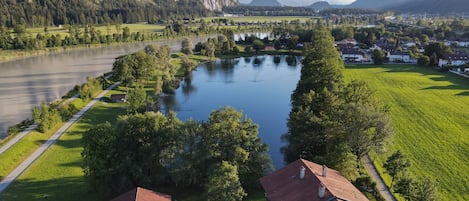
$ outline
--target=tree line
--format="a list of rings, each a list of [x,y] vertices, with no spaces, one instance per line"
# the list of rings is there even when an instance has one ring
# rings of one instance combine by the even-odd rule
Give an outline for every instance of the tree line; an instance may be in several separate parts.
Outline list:
[[[41,50],[47,48],[63,47],[79,45],[104,44],[109,44],[119,42],[128,42],[137,41],[154,40],[158,37],[158,33],[151,33],[131,32],[127,26],[122,28],[120,24],[116,24],[115,27],[116,33],[110,33],[113,28],[109,25],[106,26],[107,33],[104,33],[91,25],[86,25],[82,27],[78,26],[67,26],[68,32],[65,36],[58,34],[49,33],[46,27],[43,33],[39,33],[35,35],[27,33],[26,28],[20,25],[15,26],[14,33],[13,35],[7,27],[0,27],[0,49],[9,50]]]
[[[0,0],[0,26],[10,27],[11,28],[17,25],[23,25],[29,27],[33,27],[54,26],[72,24],[90,24],[123,23],[133,23],[140,22],[157,23],[165,20],[172,19],[192,18],[211,15],[211,12],[204,8],[200,1],[184,0],[175,1],[159,0],[150,0],[146,1],[132,0],[119,1],[111,0],[94,1],[90,0],[77,0],[73,1],[53,0],[32,0],[28,1],[18,0]]]
[[[68,103],[54,102],[49,104],[42,102],[40,106],[37,106],[32,109],[33,122],[37,124],[37,130],[41,132],[45,132],[53,128],[60,123],[68,120],[73,117],[73,115],[77,113],[79,109],[76,105],[72,103]],[[105,80],[103,77],[91,78],[87,77],[87,82],[80,86],[74,87],[78,90],[72,90],[77,92],[82,100],[86,102],[90,101],[94,96],[98,92],[104,87]]]
[[[374,96],[373,91],[362,81],[355,80],[346,84],[342,74],[344,65],[338,52],[334,47],[334,41],[329,30],[322,26],[318,26],[313,32],[311,46],[306,51],[300,79],[291,97],[292,108],[288,121],[288,132],[281,137],[289,144],[282,148],[286,162],[289,163],[301,158],[324,164],[337,169],[349,179],[354,180],[359,174],[358,167],[360,159],[373,150],[379,150],[393,132],[388,112],[389,108],[382,105]]]

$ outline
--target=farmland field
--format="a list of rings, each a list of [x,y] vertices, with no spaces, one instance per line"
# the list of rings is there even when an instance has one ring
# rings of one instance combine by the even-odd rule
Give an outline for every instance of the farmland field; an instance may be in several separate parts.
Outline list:
[[[281,22],[282,20],[286,20],[290,21],[294,20],[298,20],[301,22],[305,22],[305,21],[310,19],[317,18],[318,17],[306,16],[240,16],[238,17],[210,17],[202,18],[206,21],[210,21],[213,19],[223,19],[232,20],[235,22],[258,22],[258,21],[262,22],[266,21],[267,22]]]
[[[387,145],[386,153],[372,155],[379,170],[383,173],[382,164],[390,154],[397,150],[401,150],[411,161],[410,172],[418,178],[430,178],[436,185],[440,200],[469,200],[469,80],[449,73],[442,73],[433,69],[409,65],[347,65],[345,72],[346,80],[358,79],[367,82],[375,91],[381,102],[390,106],[395,132],[394,140]],[[390,184],[390,176],[385,176],[386,183]]]

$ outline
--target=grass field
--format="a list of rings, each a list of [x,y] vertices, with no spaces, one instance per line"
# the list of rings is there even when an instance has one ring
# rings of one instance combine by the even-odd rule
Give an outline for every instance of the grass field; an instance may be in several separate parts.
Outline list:
[[[98,30],[103,34],[107,34],[122,33],[122,28],[127,27],[130,29],[130,32],[134,32],[149,33],[158,32],[162,31],[165,27],[161,25],[149,24],[122,24],[118,27],[115,25],[98,25],[94,26],[96,30]],[[65,25],[64,27],[48,27],[47,30],[49,34],[58,34],[62,36],[63,37],[68,34],[68,29]],[[38,33],[45,34],[44,29],[44,28],[40,27],[42,28],[30,28],[26,31],[34,35]]]
[[[300,22],[304,22],[307,20],[311,19],[315,19],[318,17],[306,16],[241,16],[239,17],[211,17],[201,18],[203,19],[208,22],[209,22],[214,19],[225,19],[232,20],[235,22],[258,22],[258,21],[262,22],[266,21],[267,22],[280,22],[284,20],[292,21],[293,20],[300,20]],[[199,20],[201,19],[197,19],[197,21]]]
[[[437,187],[439,198],[443,200],[469,200],[469,80],[449,73],[441,73],[428,68],[406,65],[384,65],[380,66],[366,65],[348,65],[345,74],[346,80],[357,79],[364,80],[374,89],[381,102],[391,106],[391,115],[395,130],[394,140],[388,145],[386,154],[374,154],[375,162],[379,169],[383,174],[383,162],[390,154],[399,149],[411,160],[411,173],[417,177],[422,178],[427,177],[434,181]],[[390,176],[385,176],[386,183],[390,184]]]

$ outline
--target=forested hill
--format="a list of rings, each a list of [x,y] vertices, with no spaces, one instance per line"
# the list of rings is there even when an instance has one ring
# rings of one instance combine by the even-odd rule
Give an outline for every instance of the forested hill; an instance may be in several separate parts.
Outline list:
[[[117,22],[123,23],[146,22],[152,23],[162,19],[189,17],[189,18],[208,15],[210,11],[204,7],[203,3],[207,0],[131,0],[27,0],[0,0],[0,26],[12,27],[16,24],[23,24],[34,27],[50,25],[75,24],[99,24]]]
[[[407,13],[426,13],[431,14],[435,13],[440,14],[458,14],[466,12],[469,10],[469,0],[414,0],[403,5],[394,7],[390,7],[391,9]]]

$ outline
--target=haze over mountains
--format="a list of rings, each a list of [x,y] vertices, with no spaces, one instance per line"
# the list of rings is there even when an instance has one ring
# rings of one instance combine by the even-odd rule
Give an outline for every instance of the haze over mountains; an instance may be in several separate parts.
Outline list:
[[[354,0],[312,0],[251,0],[240,0],[241,3],[253,6],[284,6],[309,7],[316,10],[321,10],[331,8],[355,8],[378,9],[386,9],[398,11],[406,13],[432,13],[439,14],[458,13],[469,12],[469,0]]]

